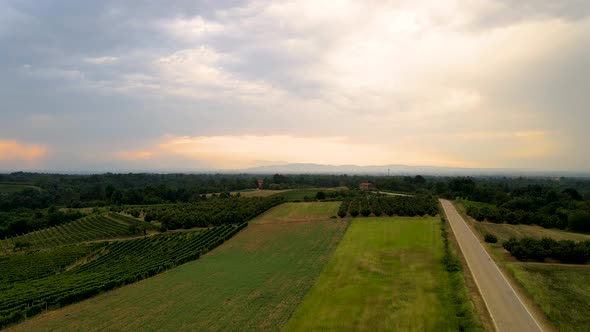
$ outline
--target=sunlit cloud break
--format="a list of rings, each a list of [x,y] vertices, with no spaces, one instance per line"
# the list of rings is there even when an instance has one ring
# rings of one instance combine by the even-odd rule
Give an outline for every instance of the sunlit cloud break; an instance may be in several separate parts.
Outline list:
[[[29,161],[38,159],[44,157],[48,149],[44,147],[45,146],[22,143],[15,140],[0,140],[0,160],[18,160]]]
[[[363,165],[385,163],[391,159],[391,153],[386,147],[378,145],[359,144],[352,142],[346,137],[296,137],[284,135],[257,136],[249,135],[242,135],[240,136],[199,136],[195,137],[185,136],[165,136],[160,143],[148,149],[133,151],[126,151],[116,152],[115,156],[124,159],[136,158],[157,160],[172,155],[182,156],[207,163],[212,167],[224,168],[226,169],[259,166],[265,161],[269,162],[284,161],[300,163],[312,162],[338,165],[350,163],[354,159],[358,165]]]

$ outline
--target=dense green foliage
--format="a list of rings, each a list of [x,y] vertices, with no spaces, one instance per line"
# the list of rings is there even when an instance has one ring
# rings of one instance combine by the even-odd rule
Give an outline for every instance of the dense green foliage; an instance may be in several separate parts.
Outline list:
[[[494,235],[489,233],[486,233],[484,236],[484,238],[485,242],[490,243],[496,243],[498,242],[498,238]]]
[[[248,224],[244,223],[240,225],[228,225],[195,232],[179,232],[159,235],[132,240],[114,242],[102,245],[74,264],[64,268],[64,264],[72,263],[72,256],[63,260],[62,256],[69,251],[62,249],[27,254],[31,256],[24,260],[31,263],[38,259],[51,255],[53,260],[64,262],[55,266],[55,273],[35,272],[27,279],[23,279],[21,271],[24,267],[16,257],[15,264],[11,264],[13,258],[4,266],[3,279],[12,278],[12,283],[2,283],[0,295],[0,327],[16,322],[40,312],[48,307],[58,307],[82,300],[108,290],[149,277],[175,266],[196,259],[203,253],[216,247]]]
[[[114,213],[110,213],[106,215],[94,214],[63,225],[47,228],[4,240],[0,240],[0,249],[9,250],[15,250],[24,246],[29,249],[46,248],[56,246],[95,240],[125,237],[142,234],[143,230],[154,229],[155,227],[148,223]]]
[[[60,225],[80,218],[85,215],[79,211],[59,211],[54,208],[51,208],[46,210],[35,210],[35,211],[23,209],[10,212],[0,212],[0,238],[5,238],[30,232],[36,230]]]
[[[498,223],[525,224],[529,225],[534,224],[547,228],[570,229],[576,231],[590,231],[590,202],[579,200],[579,195],[574,190],[574,196],[564,192],[560,193],[552,191],[546,191],[540,187],[538,188],[529,188],[526,190],[520,190],[514,193],[512,198],[500,204],[494,204],[470,202],[465,202],[466,210],[467,214],[479,221],[488,221]]]
[[[569,240],[563,240],[559,241],[549,238],[536,239],[529,237],[525,237],[520,239],[512,238],[503,243],[503,247],[511,253],[516,258],[523,261],[534,261],[543,262],[545,259],[550,258],[564,263],[583,264],[590,260],[590,241],[581,241],[577,242]]]
[[[283,202],[282,196],[270,196],[268,197],[238,197],[216,198],[190,203],[185,203],[123,208],[122,210],[130,214],[132,214],[139,210],[145,215],[145,219],[151,221],[159,221],[166,229],[173,229],[199,227],[216,226],[226,224],[235,224],[244,222],[249,220],[272,207]]]
[[[93,244],[91,245],[75,245],[63,246],[50,250],[34,251],[30,251],[17,254],[4,255],[0,255],[0,271],[3,271],[0,275],[0,292],[10,288],[14,283],[25,282],[28,280],[37,279],[60,272],[63,272],[66,267],[74,263],[87,255],[104,244]]]
[[[349,214],[353,217],[360,215],[367,217],[372,214],[378,216],[385,214],[389,216],[421,216],[428,215],[435,216],[438,212],[438,205],[437,201],[433,196],[427,195],[405,196],[389,196],[363,195],[348,199],[343,201],[339,210],[338,215],[342,218]]]

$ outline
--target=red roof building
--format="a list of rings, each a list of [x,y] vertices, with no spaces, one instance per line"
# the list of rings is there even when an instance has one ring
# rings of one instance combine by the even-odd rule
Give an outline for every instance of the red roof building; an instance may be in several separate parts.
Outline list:
[[[359,183],[359,189],[364,190],[376,190],[377,188],[375,184],[370,182]]]

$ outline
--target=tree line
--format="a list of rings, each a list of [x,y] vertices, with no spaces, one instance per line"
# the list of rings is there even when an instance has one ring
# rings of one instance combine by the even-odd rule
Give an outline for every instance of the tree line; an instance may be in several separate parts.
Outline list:
[[[363,195],[352,198],[347,198],[343,200],[339,208],[338,216],[342,218],[349,216],[356,217],[360,215],[366,217],[371,215],[380,216],[384,214],[390,216],[421,216],[428,215],[435,216],[438,212],[438,203],[435,197],[428,195],[404,196],[389,196],[367,195]]]
[[[160,222],[165,229],[173,229],[216,226],[227,224],[237,224],[242,223],[251,219],[274,206],[278,205],[284,201],[283,196],[257,197],[240,197],[232,196],[225,198],[215,198],[197,202],[135,207],[124,207],[113,210],[125,212],[138,217],[142,215],[147,222],[156,221]]]
[[[519,260],[524,261],[533,261],[542,262],[549,258],[563,263],[580,264],[586,264],[590,259],[590,240],[576,242],[569,240],[565,240],[557,241],[551,238],[547,238],[537,239],[529,237],[525,237],[520,239],[511,238],[503,243],[503,247]]]

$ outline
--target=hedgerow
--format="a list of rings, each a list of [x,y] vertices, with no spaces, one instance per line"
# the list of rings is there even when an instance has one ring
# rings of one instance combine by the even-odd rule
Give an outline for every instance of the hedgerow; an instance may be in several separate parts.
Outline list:
[[[396,215],[399,216],[421,216],[428,215],[435,216],[438,212],[438,204],[435,198],[429,195],[403,196],[385,196],[365,195],[353,198],[352,200],[344,200],[341,205],[339,211],[339,216],[343,217],[349,214],[354,218],[360,214],[366,217],[372,214],[376,216],[380,216],[384,213],[390,216]],[[348,209],[346,214],[345,209]]]
[[[576,242],[569,240],[563,240],[559,241],[549,238],[536,239],[529,237],[525,237],[520,239],[511,238],[503,243],[503,247],[519,260],[524,261],[533,261],[542,262],[549,258],[565,263],[580,264],[584,264],[590,261],[590,240]]]

